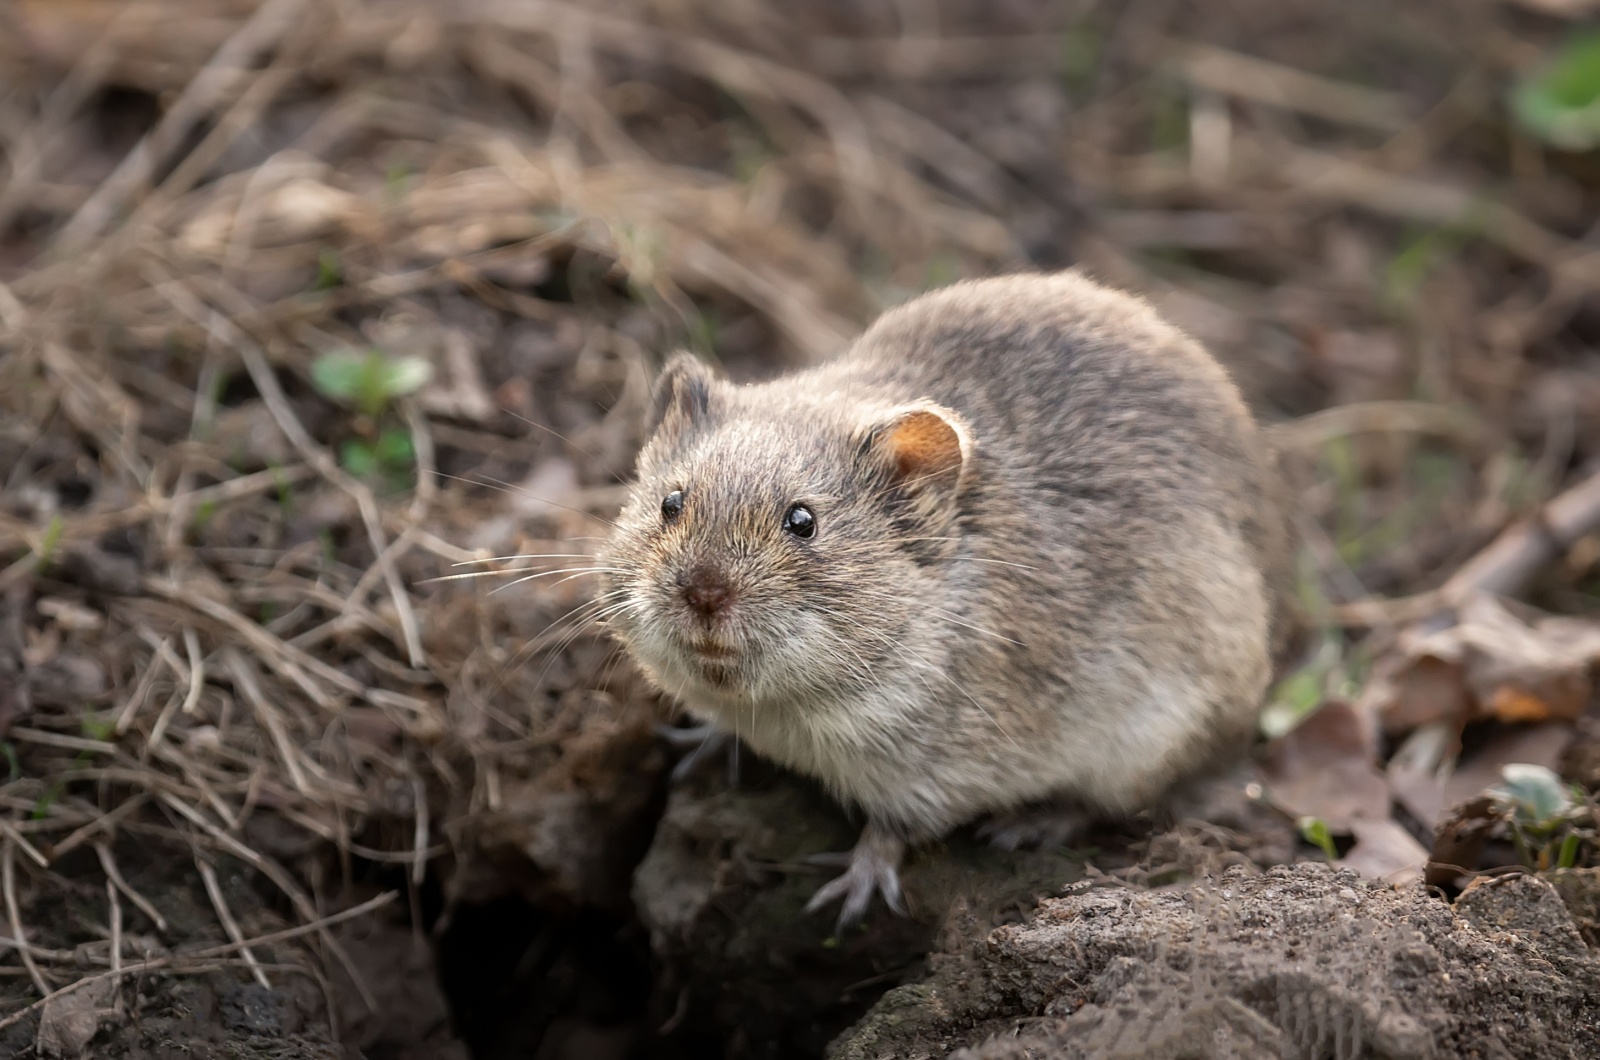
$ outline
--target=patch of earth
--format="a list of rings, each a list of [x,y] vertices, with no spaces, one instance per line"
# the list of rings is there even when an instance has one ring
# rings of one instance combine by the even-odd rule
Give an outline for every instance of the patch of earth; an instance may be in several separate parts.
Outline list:
[[[1589,951],[1555,887],[1538,876],[1480,878],[1451,906],[1417,886],[1398,889],[1370,883],[1351,871],[1307,863],[1256,872],[1238,865],[1211,879],[1157,892],[1104,887],[1044,901],[1029,922],[999,927],[980,941],[937,956],[929,980],[893,990],[829,1048],[833,1060],[927,1057],[994,1060],[1041,1056],[1122,1060],[1226,1056],[1247,1058],[1460,1057],[1504,1058],[1600,1055],[1600,961]]]

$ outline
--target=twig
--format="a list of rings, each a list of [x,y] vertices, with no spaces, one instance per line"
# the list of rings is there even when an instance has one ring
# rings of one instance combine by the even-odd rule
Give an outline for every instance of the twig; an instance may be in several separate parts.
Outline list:
[[[231,90],[259,54],[273,47],[281,36],[293,28],[306,0],[267,0],[216,52],[173,102],[155,128],[146,134],[60,231],[53,245],[57,256],[82,247],[103,234],[129,201],[143,191],[170,154]]]
[[[20,742],[63,749],[96,754],[114,754],[117,749],[115,744],[106,741],[73,736],[18,726],[14,726],[8,730],[9,737]]]
[[[288,897],[298,913],[309,921],[314,921],[317,916],[315,908],[287,871],[275,861],[261,854],[218,827],[187,803],[164,790],[160,795],[161,802],[195,825],[220,848],[241,859],[261,872]],[[341,945],[325,931],[320,931],[322,942],[342,964],[369,1010],[376,1011],[377,1003],[359,970]]]
[[[241,655],[232,649],[224,649],[223,660],[232,677],[236,687],[248,703],[275,745],[293,786],[302,795],[314,800],[314,795],[299,762],[299,753],[291,741],[277,712],[262,693],[254,672]]]
[[[1358,206],[1387,216],[1474,231],[1512,255],[1556,273],[1564,278],[1587,283],[1600,282],[1600,253],[1586,251],[1485,194],[1454,187],[1444,183],[1394,175],[1349,159],[1307,150],[1275,150],[1257,160],[1263,171],[1301,191],[1319,197]]]
[[[87,823],[83,825],[70,834],[60,843],[51,848],[52,857],[58,859],[69,853],[98,832],[102,832],[109,836],[114,828],[121,820],[134,813],[148,801],[148,794],[140,791],[110,811],[96,815]]]
[[[290,940],[364,915],[392,902],[400,892],[390,891],[351,908],[296,927],[246,940],[242,943],[232,943],[179,955],[171,955],[132,963],[117,971],[109,971],[86,977],[48,994],[39,1000],[0,1020],[0,1031],[7,1029],[50,1002],[106,979],[176,967],[181,972],[183,966],[207,961],[232,954],[246,946],[263,947]]]
[[[113,886],[124,895],[154,924],[159,933],[166,934],[168,929],[167,921],[156,908],[125,880],[115,860],[109,843],[101,841],[94,845],[103,871],[107,877],[108,885]]]
[[[50,861],[20,833],[15,824],[9,821],[0,820],[0,831],[24,851],[35,864],[42,868],[48,868]]]
[[[191,627],[183,626],[183,635],[185,648],[189,661],[189,688],[181,707],[182,712],[187,716],[193,716],[198,708],[205,679],[205,661],[200,649],[197,635]]]
[[[124,5],[90,47],[85,50],[47,100],[34,125],[34,133],[10,151],[8,180],[0,191],[0,232],[5,231],[27,202],[54,147],[71,133],[71,117],[95,94],[116,53],[120,27],[134,9],[134,5]],[[0,319],[7,315],[0,309]]]
[[[106,880],[106,889],[110,910],[110,971],[115,974],[120,973],[122,968],[122,937],[123,925],[122,910],[117,888],[111,881]],[[114,979],[114,998],[120,991],[120,979]]]
[[[1544,504],[1533,516],[1514,524],[1464,565],[1440,588],[1440,595],[1452,606],[1458,606],[1472,593],[1485,592],[1510,596],[1520,592],[1539,570],[1566,552],[1578,539],[1600,527],[1600,472],[1596,472]]]
[[[414,843],[414,854],[412,862],[411,883],[419,888],[425,880],[426,866],[428,855],[430,823],[426,786],[421,776],[414,768],[409,768],[413,796],[415,820]]]
[[[280,673],[299,687],[316,703],[331,713],[336,711],[336,706],[324,690],[311,682],[308,672],[348,694],[368,698],[369,689],[342,671],[290,645],[255,623],[249,621],[225,604],[193,591],[186,592],[182,587],[166,579],[151,576],[143,580],[144,588],[153,594],[190,607],[201,614],[219,621],[240,635]]]
[[[245,939],[224,898],[214,869],[210,862],[196,852],[194,860],[214,909],[228,936],[238,947],[240,954],[249,966],[256,981],[265,989],[272,989],[270,983]]]
[[[1411,124],[1408,101],[1399,93],[1377,90],[1321,77],[1282,65],[1208,45],[1190,44],[1176,47],[1176,65],[1183,77],[1196,87],[1220,94],[1267,104],[1335,122],[1363,126],[1385,132],[1398,132]]]
[[[220,312],[210,311],[197,297],[179,282],[161,277],[153,282],[174,307],[199,325],[218,334],[239,355],[259,394],[285,437],[320,474],[356,500],[374,554],[381,566],[400,622],[411,667],[419,670],[427,666],[417,621],[397,568],[386,553],[387,548],[377,504],[370,489],[346,473],[303,427],[274,376],[263,350]]]
[[[143,706],[156,679],[164,665],[170,665],[165,655],[158,648],[153,658],[140,675],[131,694],[119,713],[112,730],[115,735],[122,736],[128,731]]]
[[[11,934],[20,957],[41,997],[48,996],[51,990],[35,963],[22,926],[18,904],[15,892],[14,867],[15,843],[8,839],[0,856],[0,886],[3,886],[4,896]]]

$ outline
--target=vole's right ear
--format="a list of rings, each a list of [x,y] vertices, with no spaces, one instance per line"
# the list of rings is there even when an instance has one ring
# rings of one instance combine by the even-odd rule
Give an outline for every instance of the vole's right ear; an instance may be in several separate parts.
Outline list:
[[[703,422],[709,413],[712,390],[718,380],[710,367],[688,352],[680,351],[670,357],[656,383],[651,406],[649,429],[651,434],[668,422],[687,427]]]

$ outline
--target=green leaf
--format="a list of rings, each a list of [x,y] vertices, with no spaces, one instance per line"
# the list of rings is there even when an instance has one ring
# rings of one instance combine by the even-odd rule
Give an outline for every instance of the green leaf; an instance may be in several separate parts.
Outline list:
[[[64,531],[64,521],[59,513],[52,516],[37,553],[36,564],[36,570],[43,571],[48,568],[54,558],[57,547]]]
[[[115,719],[97,717],[93,715],[84,715],[80,723],[82,733],[87,738],[104,741],[111,738],[115,730]]]
[[[1270,739],[1280,737],[1292,730],[1321,704],[1327,668],[1313,663],[1288,676],[1274,689],[1267,707],[1263,710],[1260,721],[1261,732]]]
[[[356,439],[344,441],[340,448],[340,462],[346,471],[359,478],[370,478],[378,471],[379,463],[372,446],[367,442]]]
[[[367,369],[367,357],[351,351],[332,351],[318,356],[313,362],[311,368],[311,379],[314,387],[327,398],[352,402],[360,392]]]
[[[1529,764],[1508,764],[1502,768],[1503,783],[1491,789],[1491,794],[1513,810],[1519,820],[1534,828],[1547,828],[1566,816],[1573,807],[1571,795],[1561,778],[1547,767]]]
[[[318,292],[342,285],[343,281],[342,263],[336,249],[329,247],[320,251],[318,259],[318,276],[312,288]]]
[[[411,435],[405,430],[390,428],[381,432],[372,450],[374,458],[379,465],[388,470],[405,471],[412,469],[415,462],[415,453]]]
[[[1576,865],[1582,837],[1576,832],[1569,832],[1564,838],[1560,848],[1556,867],[1564,869],[1571,868]]]
[[[432,373],[432,364],[421,357],[403,357],[390,360],[382,359],[382,388],[387,397],[391,398],[410,394],[419,390],[430,381]]]
[[[1302,816],[1297,821],[1297,827],[1302,837],[1319,848],[1330,861],[1337,860],[1338,854],[1329,827],[1322,819],[1312,816]]]
[[[1525,129],[1546,143],[1563,150],[1584,151],[1600,146],[1600,34],[1590,31],[1569,39],[1552,59],[1517,85],[1511,95],[1511,108],[1516,119]]]
[[[432,364],[421,357],[389,358],[375,350],[364,353],[348,350],[321,353],[311,364],[312,385],[326,397],[353,406],[361,413],[373,418],[380,416],[392,399],[415,392],[427,384],[432,374]]]

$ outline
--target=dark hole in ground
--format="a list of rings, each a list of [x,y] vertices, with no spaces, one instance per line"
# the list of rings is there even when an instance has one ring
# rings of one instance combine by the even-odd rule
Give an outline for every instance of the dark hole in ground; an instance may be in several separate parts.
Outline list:
[[[458,1035],[476,1060],[513,1060],[527,1057],[614,1060],[720,1056],[723,1044],[708,1036],[660,1036],[651,1020],[651,995],[655,972],[646,932],[633,918],[591,909],[556,914],[515,898],[458,908],[438,945],[438,971]]]

